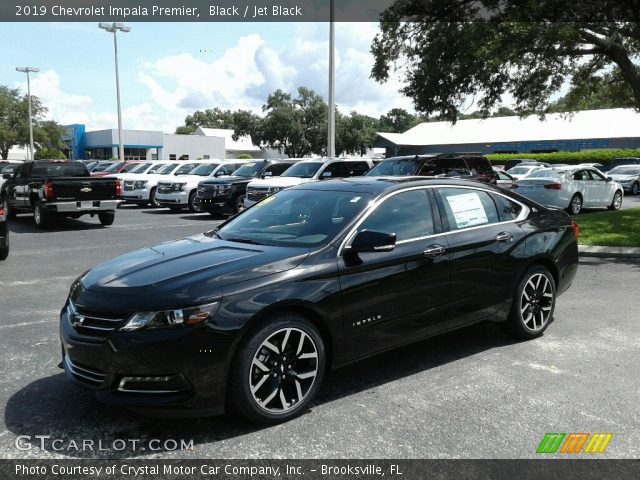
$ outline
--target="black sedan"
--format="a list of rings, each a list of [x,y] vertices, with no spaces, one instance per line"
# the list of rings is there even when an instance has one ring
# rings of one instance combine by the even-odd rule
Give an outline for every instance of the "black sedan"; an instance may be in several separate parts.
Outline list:
[[[577,228],[565,212],[545,208],[514,193],[472,181],[435,178],[376,178],[320,181],[286,189],[237,215],[213,231],[126,254],[96,266],[75,281],[61,313],[62,363],[72,381],[94,388],[99,399],[108,403],[163,412],[214,414],[230,408],[255,421],[269,423],[284,421],[303,412],[317,394],[326,371],[403,344],[485,320],[501,322],[518,337],[529,339],[542,334],[552,319],[557,296],[569,287],[578,269]]]
[[[4,201],[0,201],[0,260],[4,260],[8,257],[9,251],[9,230],[8,226],[6,205]]]

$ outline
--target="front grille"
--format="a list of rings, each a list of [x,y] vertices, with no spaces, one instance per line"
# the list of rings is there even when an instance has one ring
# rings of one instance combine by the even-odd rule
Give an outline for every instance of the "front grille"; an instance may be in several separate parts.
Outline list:
[[[269,196],[269,189],[267,188],[252,188],[247,190],[247,198],[252,201],[259,201]]]
[[[158,183],[157,189],[158,193],[170,193],[172,189],[171,190],[172,184],[170,183]]]
[[[74,379],[78,381],[94,387],[98,387],[102,385],[105,379],[106,375],[101,371],[78,365],[71,360],[66,353],[64,356],[64,363],[65,369]]]
[[[75,331],[80,334],[103,339],[108,337],[115,330],[122,325],[125,320],[121,315],[116,314],[102,313],[98,314],[77,308],[70,299],[67,309],[67,314],[70,322]]]

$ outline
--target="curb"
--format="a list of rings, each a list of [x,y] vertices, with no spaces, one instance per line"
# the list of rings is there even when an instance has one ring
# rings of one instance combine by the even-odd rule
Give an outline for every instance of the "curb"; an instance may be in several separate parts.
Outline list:
[[[579,255],[583,257],[618,258],[640,258],[640,248],[634,247],[618,247],[600,246],[578,245],[578,249]]]

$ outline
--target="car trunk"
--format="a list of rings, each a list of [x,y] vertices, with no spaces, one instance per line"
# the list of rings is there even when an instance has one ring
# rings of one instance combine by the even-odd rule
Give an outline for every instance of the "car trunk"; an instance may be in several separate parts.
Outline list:
[[[53,195],[47,197],[47,201],[93,201],[117,199],[116,188],[116,179],[112,178],[94,178],[88,177],[84,178],[72,177],[57,177],[46,181],[52,185]]]

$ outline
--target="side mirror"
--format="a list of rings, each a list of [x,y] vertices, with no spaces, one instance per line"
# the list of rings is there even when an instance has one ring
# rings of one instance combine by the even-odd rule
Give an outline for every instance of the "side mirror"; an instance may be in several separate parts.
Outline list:
[[[612,177],[606,177],[606,182],[611,182],[613,180]]]
[[[377,231],[363,230],[358,233],[353,240],[349,249],[352,252],[386,252],[391,251],[395,248],[396,242],[396,233],[390,233],[392,234]]]
[[[13,174],[9,172],[6,172],[2,174],[2,178],[6,180],[12,178]]]

